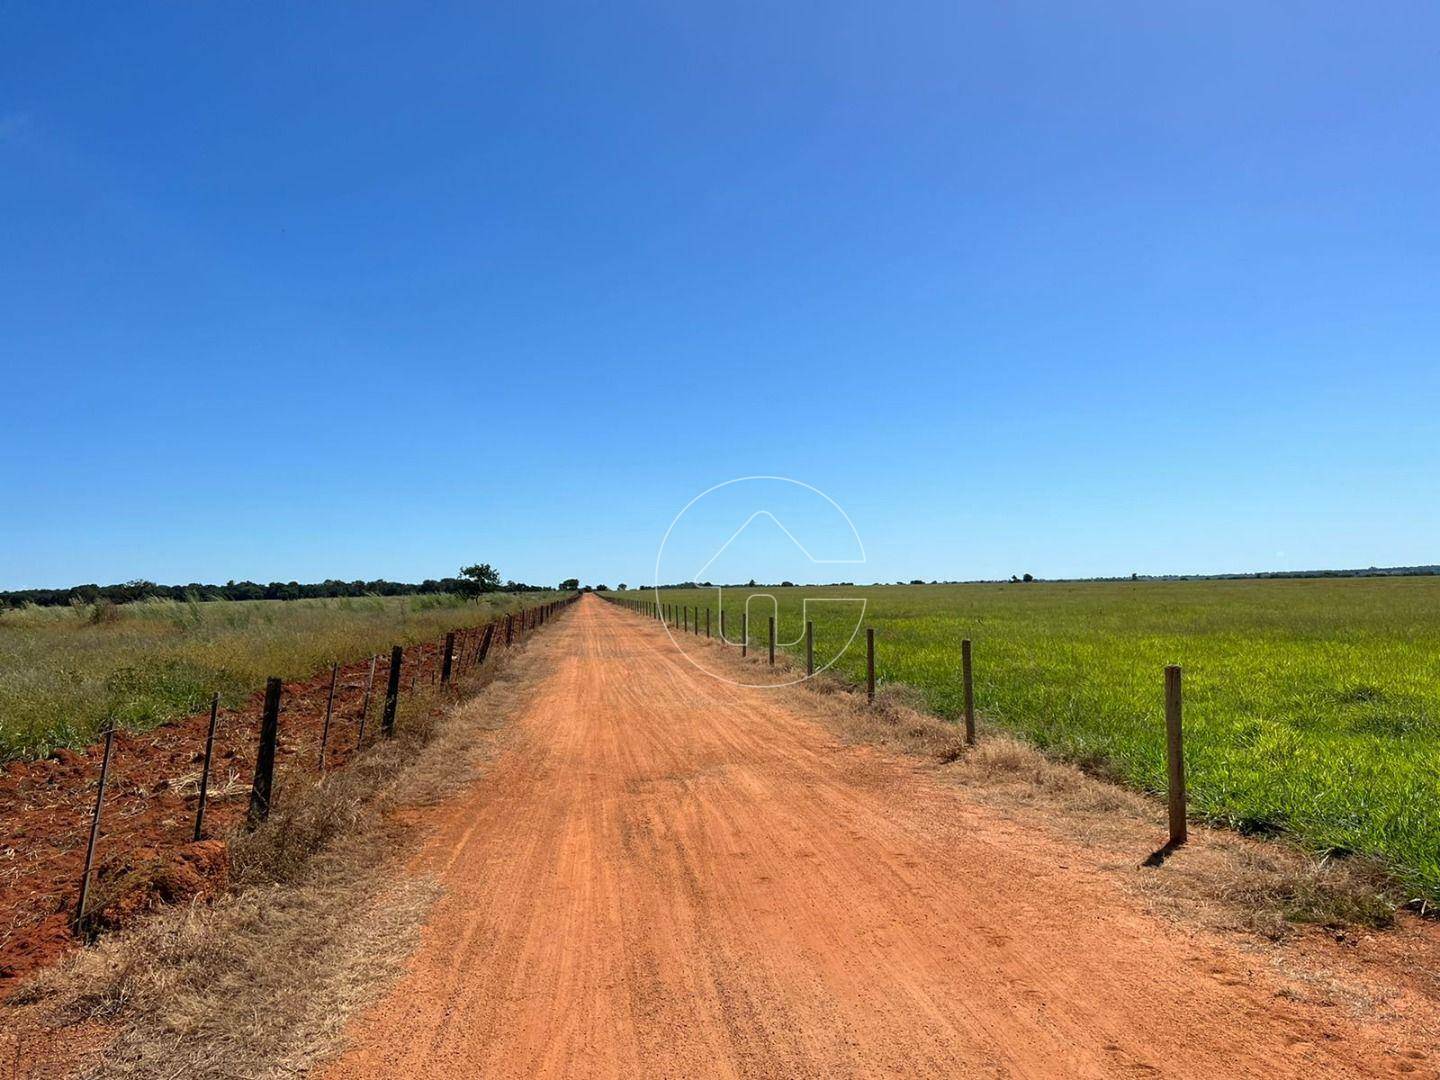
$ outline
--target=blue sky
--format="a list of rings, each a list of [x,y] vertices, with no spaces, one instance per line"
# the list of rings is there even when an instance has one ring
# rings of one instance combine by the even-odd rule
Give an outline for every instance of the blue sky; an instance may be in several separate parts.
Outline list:
[[[0,588],[146,578],[163,581],[438,576],[478,558],[521,580],[645,581],[671,517],[703,488],[747,473],[789,475],[825,490],[855,520],[874,579],[1084,575],[1440,562],[1440,141],[1434,5],[1234,4],[5,5],[0,43]]]

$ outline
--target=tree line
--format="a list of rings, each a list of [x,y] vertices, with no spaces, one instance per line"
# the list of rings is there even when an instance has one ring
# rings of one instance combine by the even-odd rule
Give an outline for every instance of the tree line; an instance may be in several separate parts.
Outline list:
[[[162,585],[144,579],[109,585],[88,584],[58,589],[26,589],[0,592],[0,607],[84,605],[105,602],[122,604],[157,598],[179,601],[276,600],[439,594],[471,596],[489,592],[535,592],[552,588],[509,580],[501,583],[499,574],[487,563],[464,567],[459,576],[408,583],[383,579],[344,581],[332,578],[319,583],[230,581],[222,585],[193,582],[185,585]]]

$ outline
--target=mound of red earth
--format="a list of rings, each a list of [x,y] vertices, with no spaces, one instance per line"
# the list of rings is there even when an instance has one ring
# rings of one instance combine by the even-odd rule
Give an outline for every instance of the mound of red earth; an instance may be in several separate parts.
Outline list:
[[[203,900],[221,891],[228,882],[229,861],[227,844],[222,840],[208,838],[166,853],[134,852],[131,858],[107,862],[98,876],[87,924],[97,930],[112,930],[123,926],[139,915],[167,904]]]
[[[262,694],[258,693],[241,710],[222,710],[218,719],[203,840],[195,843],[194,828],[209,712],[143,732],[120,732],[115,739],[89,908],[91,926],[109,930],[164,902],[202,900],[224,887],[228,862],[222,837],[240,822],[246,811],[256,751]],[[48,760],[12,762],[0,775],[0,1000],[9,995],[26,975],[49,964],[79,943],[72,929],[102,757],[101,743],[79,751],[61,750]],[[329,670],[304,681],[286,684],[282,698],[277,768],[319,770],[319,750],[330,680]],[[370,670],[369,659],[341,667],[324,767],[341,768],[358,748],[359,721]],[[438,646],[424,643],[406,649],[401,689],[434,681]],[[388,670],[388,657],[380,657],[364,736],[368,743],[376,731]],[[472,644],[473,631],[462,640],[461,649]]]

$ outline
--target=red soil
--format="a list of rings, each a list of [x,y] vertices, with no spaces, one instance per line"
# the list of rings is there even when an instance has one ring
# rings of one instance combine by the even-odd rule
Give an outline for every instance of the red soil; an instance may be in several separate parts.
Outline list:
[[[222,840],[193,843],[193,830],[209,712],[147,731],[117,733],[107,786],[90,911],[97,926],[110,929],[157,904],[206,896],[222,885],[228,865]],[[0,776],[0,1001],[9,995],[26,975],[53,962],[80,943],[71,931],[101,762],[101,743],[80,751],[60,750],[49,760],[12,762]],[[255,759],[262,693],[256,693],[243,709],[219,712],[204,832],[207,838],[224,837],[246,813]],[[297,768],[316,770],[330,677],[328,670],[303,681],[286,684],[281,706],[277,772]],[[340,667],[325,767],[342,767],[354,753],[370,662],[368,658]],[[411,682],[426,686],[435,680],[440,648],[431,642],[405,649],[399,723]],[[376,732],[388,673],[388,656],[380,657],[365,734],[367,743]],[[457,634],[457,658],[471,656],[484,628]]]
[[[469,794],[436,812],[436,830],[417,866],[444,886],[401,983],[350,1027],[349,1052],[320,1075],[329,1080],[501,1077],[1063,1077],[1326,1078],[1436,1076],[1434,1031],[1416,1034],[1377,1009],[1366,1015],[1296,998],[1296,987],[1232,938],[1158,918],[1074,844],[970,802],[963,789],[909,759],[839,741],[804,702],[705,675],[676,651],[705,647],[587,596],[546,641],[545,676],[508,728],[507,743]]]

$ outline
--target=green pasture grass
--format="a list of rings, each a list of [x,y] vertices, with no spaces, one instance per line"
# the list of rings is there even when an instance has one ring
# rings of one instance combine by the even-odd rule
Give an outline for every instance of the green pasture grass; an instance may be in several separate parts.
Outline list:
[[[0,613],[0,760],[44,756],[55,748],[92,742],[107,716],[129,729],[147,728],[206,708],[212,694],[219,691],[226,706],[238,706],[270,676],[292,679],[308,676],[336,661],[349,661],[387,650],[390,646],[440,638],[446,630],[484,623],[498,614],[560,595],[538,594],[487,594],[476,603],[451,595],[190,603],[156,600],[118,606],[34,607]]]
[[[738,638],[740,612],[750,594],[751,644],[763,653],[770,594],[776,598],[781,642],[800,639],[802,602],[809,598],[819,664],[842,647],[854,623],[853,606],[822,601],[855,596],[867,601],[864,622],[876,629],[878,678],[915,686],[935,713],[951,719],[961,712],[960,640],[973,639],[977,708],[984,723],[1014,731],[1053,753],[1155,794],[1164,791],[1163,667],[1174,662],[1184,668],[1184,731],[1192,815],[1250,833],[1285,831],[1321,853],[1372,855],[1384,861],[1417,898],[1440,901],[1440,578],[1398,578],[998,584],[722,590],[732,638]],[[857,681],[864,678],[864,632],[836,662],[834,669]],[[717,590],[665,590],[663,601],[717,610]],[[654,599],[653,590],[629,595]]]

